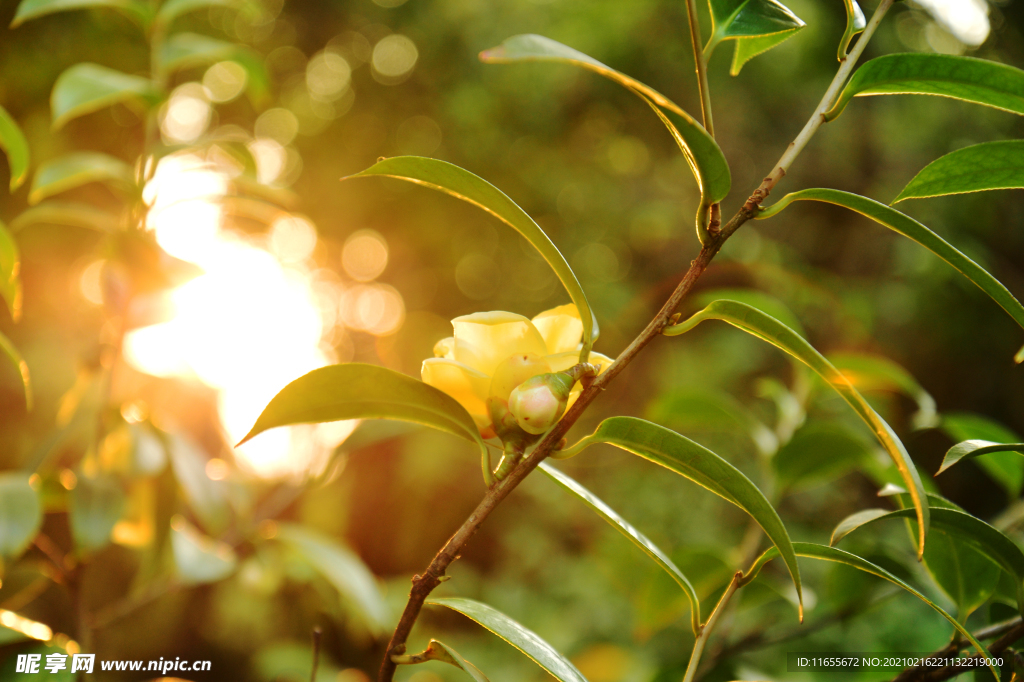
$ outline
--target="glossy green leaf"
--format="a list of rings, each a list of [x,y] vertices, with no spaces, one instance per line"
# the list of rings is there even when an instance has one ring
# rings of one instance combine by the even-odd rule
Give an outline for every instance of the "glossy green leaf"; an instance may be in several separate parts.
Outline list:
[[[504,193],[483,179],[455,165],[435,159],[411,156],[383,159],[371,167],[351,177],[384,176],[408,181],[440,191],[475,205],[517,230],[536,248],[552,268],[579,310],[584,328],[581,361],[585,361],[598,335],[598,324],[579,282],[563,256],[541,227]]]
[[[687,387],[673,389],[658,396],[652,401],[645,414],[649,420],[680,432],[717,437],[723,444],[741,448],[749,442],[757,453],[764,457],[771,457],[779,447],[779,439],[773,431],[744,405],[726,392],[707,388]]]
[[[690,603],[691,611],[691,625],[695,636],[700,634],[701,620],[699,598],[689,580],[668,556],[647,537],[619,515],[599,498],[570,477],[548,463],[540,462],[539,468],[561,486],[578,497],[602,518],[620,532],[658,564],[682,589]]]
[[[247,0],[168,0],[161,5],[153,23],[158,27],[165,30],[173,21],[179,17],[192,12],[218,7],[223,8],[239,8],[253,5]]]
[[[231,521],[231,510],[228,497],[228,483],[224,481],[213,481],[206,473],[206,465],[208,458],[195,443],[183,436],[173,433],[167,440],[167,451],[175,478],[178,482],[189,506],[206,530],[212,533],[221,533]]]
[[[736,39],[734,54],[730,69],[730,75],[738,76],[746,62],[780,44],[795,35],[799,28],[794,28],[785,31],[763,36],[748,38],[740,38]]]
[[[168,38],[161,53],[162,68],[169,72],[202,66],[226,60],[234,61],[244,68],[246,73],[246,87],[251,99],[258,104],[264,103],[269,95],[270,79],[263,58],[245,46],[193,33],[176,33]]]
[[[738,301],[758,309],[788,326],[800,334],[804,333],[803,325],[799,319],[786,304],[774,296],[757,289],[735,288],[719,288],[703,291],[693,297],[694,303],[699,306],[705,306],[717,300],[724,299]]]
[[[293,524],[279,524],[276,538],[294,549],[319,572],[353,605],[374,632],[382,632],[388,621],[388,609],[373,574],[358,556],[332,539],[315,532]]]
[[[942,530],[935,524],[930,535],[924,557],[924,563],[928,572],[939,587],[957,606],[957,618],[962,623],[991,597],[997,588],[1002,572],[999,567],[983,554]]]
[[[718,44],[724,40],[733,39],[737,40],[731,71],[731,75],[737,75],[747,61],[779,44],[792,36],[806,24],[790,10],[776,0],[709,0],[713,27],[711,36],[704,52],[707,59]]]
[[[13,344],[7,337],[0,333],[0,349],[17,371],[23,388],[23,393],[25,401],[26,409],[31,410],[33,402],[29,370],[27,364]]]
[[[587,682],[581,673],[569,661],[546,642],[533,632],[492,607],[474,600],[462,598],[432,598],[425,604],[443,606],[459,612],[484,627],[516,648],[561,682]]]
[[[234,572],[238,563],[234,550],[227,544],[211,539],[186,522],[182,517],[176,516],[172,522],[171,537],[171,546],[177,577],[185,585],[195,585],[215,582],[226,578]]]
[[[118,103],[137,104],[147,107],[157,102],[160,95],[156,84],[145,78],[128,74],[92,63],[80,63],[69,68],[60,75],[54,85],[51,95],[51,111],[54,129],[58,129],[74,118],[94,112]]]
[[[942,473],[961,460],[998,452],[1012,452],[1018,455],[1024,456],[1024,443],[996,443],[984,440],[969,440],[958,443],[948,450],[940,468],[935,475]]]
[[[845,376],[801,336],[788,327],[761,311],[748,305],[734,301],[720,300],[711,304],[682,323],[665,329],[662,333],[672,336],[688,331],[704,320],[711,319],[722,320],[771,344],[803,362],[834,388],[870,428],[876,437],[889,454],[913,497],[918,513],[918,524],[922,531],[922,539],[918,549],[919,556],[923,551],[928,524],[928,509],[923,488],[916,469],[902,443],[890,427],[874,410],[850,383]]]
[[[34,225],[49,225],[78,227],[104,233],[114,232],[118,229],[120,221],[119,216],[84,203],[54,200],[43,203],[25,210],[12,221],[10,227],[13,233]]]
[[[68,520],[76,546],[81,551],[87,553],[103,548],[109,543],[112,530],[121,516],[125,503],[124,491],[118,482],[108,477],[94,478],[79,476],[77,484],[69,493]]]
[[[838,49],[838,58],[840,62],[846,58],[850,44],[855,36],[861,32],[866,28],[866,19],[861,8],[856,0],[844,0],[844,4],[847,16],[847,24]]]
[[[943,414],[941,420],[941,430],[956,443],[969,440],[983,440],[995,443],[1013,443],[1024,442],[1024,438],[1004,425],[980,414],[965,412],[949,412]],[[1024,481],[1024,459],[1010,451],[993,452],[975,462],[987,475],[1004,488],[1012,499],[1020,496]]]
[[[838,190],[815,188],[788,194],[759,214],[758,219],[772,217],[795,201],[812,200],[839,205],[861,214],[898,233],[920,244],[955,268],[992,298],[998,304],[1024,329],[1024,306],[997,280],[983,268],[922,224],[894,209],[871,199],[851,193]],[[1024,361],[1024,348],[1014,357],[1017,362]]]
[[[713,452],[675,432],[653,423],[632,417],[613,417],[603,421],[592,435],[585,437],[571,448],[566,454],[576,454],[592,444],[608,443],[676,472],[746,511],[761,527],[772,541],[780,550],[791,575],[801,604],[800,611],[802,620],[802,594],[799,570],[788,533],[777,513],[763,494],[742,472]]]
[[[104,182],[115,188],[131,187],[134,182],[134,175],[130,166],[120,159],[99,152],[84,151],[70,153],[43,163],[34,176],[29,196],[29,204],[36,204],[49,197],[94,182]]]
[[[979,654],[988,657],[988,653],[981,643],[955,618],[916,589],[884,569],[854,554],[836,548],[805,542],[798,542],[793,545],[798,556],[843,564],[882,578],[912,594],[935,610],[953,625],[974,647]],[[750,578],[756,577],[765,564],[778,556],[777,548],[770,548],[756,560],[747,575]],[[994,667],[990,668],[998,681],[999,674]]]
[[[4,108],[0,105],[0,148],[6,155],[10,170],[10,191],[14,192],[26,180],[28,171],[30,155],[28,143],[17,123]]]
[[[928,428],[937,426],[939,422],[935,400],[906,369],[895,362],[882,356],[848,352],[829,355],[829,360],[845,375],[852,385],[863,392],[882,391],[902,393],[916,402],[918,409],[911,419],[915,428]]]
[[[19,249],[11,234],[6,228],[2,221],[0,221],[0,299],[4,300],[13,320],[18,321],[21,313],[22,293],[21,279],[19,275],[21,262]]]
[[[1024,140],[1004,140],[983,143],[956,150],[930,163],[913,178],[892,203],[897,203],[906,199],[931,197],[999,189],[1024,189]]]
[[[139,0],[23,0],[19,5],[10,27],[15,28],[26,21],[54,13],[73,10],[97,8],[108,8],[117,10],[141,24],[145,24],[150,16],[150,10],[146,3]]]
[[[422,658],[422,660],[434,660],[444,662],[454,666],[464,671],[476,682],[489,682],[487,678],[476,666],[469,662],[450,646],[436,639],[431,639],[426,650],[417,656]]]
[[[42,522],[42,506],[37,493],[30,484],[28,474],[5,472],[0,474],[0,559],[8,560],[16,557],[24,551],[38,532]]]
[[[874,449],[869,441],[841,424],[829,422],[813,422],[796,431],[792,438],[780,448],[770,462],[775,470],[780,488],[804,488],[833,481],[854,470],[873,457]]]
[[[1005,64],[969,57],[927,53],[886,54],[860,66],[842,92],[831,110],[824,115],[828,122],[836,118],[855,96],[894,94],[910,94],[933,95],[957,99],[992,107],[1024,116],[1024,71]]]
[[[508,63],[524,61],[551,61],[571,64],[591,70],[632,90],[647,101],[667,110],[679,118],[671,119],[655,107],[655,112],[664,123],[683,152],[697,180],[705,205],[709,206],[722,200],[730,190],[731,176],[723,154],[715,141],[698,122],[679,106],[654,89],[572,48],[545,37],[533,34],[512,36],[497,47],[485,51],[480,54],[481,60],[491,63]]]

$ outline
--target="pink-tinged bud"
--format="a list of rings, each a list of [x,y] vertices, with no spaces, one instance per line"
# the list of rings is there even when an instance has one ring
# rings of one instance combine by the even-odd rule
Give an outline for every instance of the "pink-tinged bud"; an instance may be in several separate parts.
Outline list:
[[[521,384],[512,391],[508,403],[510,412],[514,415],[519,426],[528,433],[537,435],[543,433],[552,427],[564,413],[573,381],[564,373],[536,375]]]

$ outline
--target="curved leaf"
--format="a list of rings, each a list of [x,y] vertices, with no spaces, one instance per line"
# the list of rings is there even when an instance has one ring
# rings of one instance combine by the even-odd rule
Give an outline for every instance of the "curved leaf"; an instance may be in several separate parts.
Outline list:
[[[10,191],[13,192],[24,183],[27,176],[30,155],[28,143],[17,123],[4,108],[0,105],[0,148],[5,152],[10,169]]]
[[[167,72],[202,66],[225,60],[231,60],[242,66],[246,73],[246,87],[251,99],[258,103],[265,101],[269,92],[269,77],[264,60],[250,49],[244,46],[194,33],[176,33],[168,38],[161,53],[161,65]]]
[[[746,62],[780,44],[794,35],[800,28],[794,28],[789,30],[763,36],[737,39],[732,63],[730,69],[730,75],[737,76]]]
[[[930,163],[913,178],[892,203],[897,203],[906,199],[931,197],[999,189],[1024,188],[1024,140],[1004,140],[983,143],[956,150]]]
[[[271,428],[293,424],[323,422],[363,418],[395,419],[423,424],[473,441],[486,453],[486,447],[472,418],[461,405],[445,393],[420,381],[386,368],[360,363],[347,363],[317,369],[290,383],[272,399],[240,444]]]
[[[1024,115],[1024,71],[1004,64],[970,57],[925,53],[889,54],[872,60],[858,68],[825,118],[828,122],[835,119],[855,96],[891,94],[910,94],[933,95],[963,100],[1018,114]]]
[[[792,577],[800,603],[801,621],[803,611],[801,586],[799,570],[788,533],[777,513],[763,494],[742,472],[713,452],[675,432],[650,422],[632,417],[613,417],[603,421],[592,435],[586,437],[566,452],[567,456],[578,453],[590,445],[598,443],[608,443],[676,472],[746,511],[763,529],[775,546],[779,548]]]
[[[793,546],[798,556],[843,564],[882,578],[914,595],[935,610],[952,624],[974,647],[977,652],[983,656],[988,657],[988,652],[972,634],[951,615],[920,592],[884,569],[854,554],[836,548],[805,542],[796,542]],[[770,548],[756,560],[744,580],[754,579],[765,564],[778,556],[777,548]],[[998,671],[990,666],[994,675],[999,679]]]
[[[600,516],[626,537],[664,569],[682,589],[690,602],[691,612],[691,625],[695,636],[700,634],[701,620],[699,599],[691,583],[670,558],[648,538],[619,515],[600,499],[569,476],[546,462],[541,462],[538,467],[564,488],[577,496]]]
[[[709,58],[715,47],[723,40],[733,39],[737,40],[730,75],[738,75],[744,64],[752,58],[768,50],[793,36],[805,23],[786,7],[775,0],[709,0],[713,27],[710,39],[704,50],[705,58]]]
[[[681,121],[674,122],[657,109],[655,111],[669,130],[686,157],[701,189],[703,201],[709,206],[722,200],[730,190],[731,178],[723,152],[703,127],[678,105],[654,89],[572,48],[540,35],[526,34],[510,37],[499,46],[480,53],[480,60],[490,63],[508,63],[524,61],[551,61],[571,64],[591,70],[632,90],[646,101],[654,103],[679,117]]]
[[[119,227],[119,217],[115,214],[105,211],[84,203],[60,201],[49,201],[30,208],[18,215],[12,222],[10,226],[12,232],[16,232],[33,225],[43,224],[84,228],[104,233],[114,232]]]
[[[171,547],[178,579],[186,585],[195,585],[216,582],[225,578],[232,574],[237,566],[237,556],[230,546],[222,542],[216,541],[204,535],[180,516],[175,516],[171,523]]]
[[[849,46],[855,36],[861,32],[866,28],[866,19],[861,8],[856,0],[844,0],[844,4],[847,16],[847,24],[838,49],[838,57],[839,61],[844,61],[848,53]]]
[[[46,162],[41,165],[34,176],[29,196],[29,204],[37,204],[44,199],[92,182],[110,183],[114,187],[131,187],[135,179],[131,168],[127,163],[109,155],[97,152],[85,151],[71,153]]]
[[[38,494],[29,483],[29,475],[20,473],[5,472],[0,474],[0,559],[11,559],[21,554],[33,539],[42,522],[43,514]]]
[[[160,95],[156,84],[143,77],[131,75],[92,63],[80,63],[69,68],[60,75],[54,85],[51,95],[51,111],[54,129],[59,129],[71,119],[120,103],[140,103],[147,107],[157,102]]]
[[[585,362],[598,334],[598,324],[580,284],[565,259],[554,244],[537,223],[506,195],[493,185],[464,169],[441,160],[412,156],[403,156],[382,160],[369,168],[350,177],[381,176],[405,180],[440,191],[475,205],[517,230],[538,250],[555,272],[580,312],[584,328],[581,361]]]
[[[666,328],[663,333],[670,336],[677,335],[688,331],[707,318],[722,320],[771,344],[803,362],[834,388],[870,428],[892,459],[911,493],[918,516],[918,524],[921,531],[918,555],[923,553],[928,524],[928,508],[923,487],[917,471],[903,445],[891,428],[870,406],[844,375],[802,337],[788,327],[761,311],[748,305],[734,301],[720,300],[711,304],[681,324]]]
[[[1011,316],[1024,329],[1024,307],[1003,285],[984,269],[924,225],[894,209],[871,199],[851,193],[832,189],[814,188],[788,194],[759,215],[759,219],[773,216],[795,201],[812,200],[839,205],[859,213],[920,244],[952,266],[985,292]],[[1024,360],[1024,348],[1014,357],[1018,363]]]
[[[7,230],[2,221],[0,221],[0,297],[5,301],[13,320],[17,321],[21,316],[22,288],[19,275],[20,267],[20,253],[11,233]]]
[[[18,7],[10,28],[15,28],[26,21],[50,14],[59,12],[82,9],[99,8],[109,8],[117,10],[136,22],[145,25],[150,17],[149,7],[143,2],[136,0],[23,0]]]
[[[0,333],[0,350],[10,361],[17,370],[23,387],[26,409],[31,410],[33,401],[32,396],[30,377],[28,367],[21,355],[7,337]]]
[[[165,29],[176,19],[181,16],[195,11],[208,9],[213,7],[236,8],[251,5],[250,0],[168,0],[162,4],[156,15],[154,23],[157,27]]]
[[[461,669],[469,675],[476,682],[489,682],[487,678],[476,666],[469,662],[450,646],[436,639],[431,639],[426,650],[421,654],[416,654],[417,661],[430,660],[442,661]]]
[[[436,598],[427,600],[426,604],[446,607],[461,613],[503,639],[528,657],[561,682],[587,682],[581,673],[570,662],[536,634],[492,607],[470,599],[460,598]]]
[[[940,467],[936,474],[937,475],[942,473],[961,460],[996,452],[1012,452],[1024,456],[1024,443],[996,443],[984,440],[968,440],[959,443],[948,450]]]
[[[85,476],[79,476],[77,484],[69,493],[70,501],[68,511],[68,519],[73,538],[78,549],[87,553],[100,549],[109,543],[111,532],[121,516],[125,503],[124,491],[116,481],[108,477],[92,479]]]
[[[918,410],[912,417],[914,428],[930,428],[938,425],[939,420],[934,399],[905,368],[886,357],[861,353],[830,354],[829,359],[847,378],[853,386],[864,392],[873,391],[899,391],[916,402]]]
[[[940,428],[954,443],[970,440],[983,440],[995,443],[1016,443],[1024,441],[1018,434],[1004,425],[980,414],[954,411],[942,414]],[[993,480],[1006,490],[1011,499],[1019,498],[1024,481],[1024,459],[1011,452],[993,452],[988,456],[977,460],[976,464]]]

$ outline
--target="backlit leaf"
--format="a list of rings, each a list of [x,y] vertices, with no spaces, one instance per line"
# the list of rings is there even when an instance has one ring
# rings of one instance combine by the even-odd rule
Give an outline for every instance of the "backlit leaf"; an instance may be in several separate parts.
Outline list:
[[[105,182],[116,188],[132,187],[134,177],[131,167],[124,161],[103,153],[87,151],[70,153],[43,163],[34,176],[29,196],[29,204],[37,204],[47,198],[92,182]]]
[[[776,0],[709,0],[713,26],[711,36],[704,52],[708,58],[716,46],[724,40],[733,39],[737,40],[731,71],[731,75],[737,75],[746,62],[791,37],[806,24],[790,10]]]
[[[160,95],[155,83],[145,78],[128,74],[92,63],[80,63],[69,68],[60,75],[54,85],[51,95],[51,112],[54,129],[58,129],[74,118],[100,110],[118,103],[137,105],[147,108],[157,102]]]
[[[1024,140],[1003,140],[983,143],[963,148],[945,155],[929,164],[916,175],[893,202],[897,203],[906,199],[921,198],[1000,189],[1024,188]]]
[[[216,7],[221,8],[248,8],[252,11],[256,11],[253,4],[250,0],[166,0],[161,6],[155,18],[155,24],[161,28],[165,29],[177,18],[189,13]]]
[[[83,475],[78,478],[77,486],[69,492],[70,499],[68,513],[69,523],[77,548],[86,553],[101,549],[109,543],[112,529],[119,519],[124,508],[125,502],[124,492],[116,480],[108,477],[92,478]]]
[[[450,646],[438,640],[431,639],[426,652],[430,660],[443,661],[461,669],[465,672],[476,682],[489,682],[486,676],[474,665],[468,661]]]
[[[231,547],[222,542],[216,541],[204,535],[180,516],[175,516],[172,522],[171,537],[171,546],[178,580],[187,585],[195,585],[216,582],[225,578],[232,574],[237,566],[237,558]]]
[[[30,156],[28,144],[21,129],[16,122],[4,108],[0,105],[0,148],[5,152],[10,169],[10,191],[14,192],[24,182],[27,177]]]
[[[17,371],[23,388],[23,393],[27,410],[32,408],[32,395],[30,377],[28,367],[26,363],[16,348],[7,337],[0,333],[0,349]]]
[[[117,230],[120,216],[84,203],[54,200],[43,203],[25,210],[12,221],[10,227],[13,233],[34,225],[49,225],[78,227],[104,233]]]
[[[21,554],[33,539],[42,522],[42,507],[37,493],[29,483],[29,475],[12,472],[0,473],[0,559],[10,560]]]
[[[954,442],[971,441],[979,440],[1002,444],[1024,442],[1020,436],[1009,428],[982,415],[966,412],[950,412],[942,415],[941,428]],[[1012,498],[1018,497],[1024,484],[1024,459],[1010,449],[989,450],[986,457],[975,461],[991,478],[1002,486]],[[951,460],[947,466],[953,465]]]
[[[109,8],[117,10],[126,16],[141,24],[146,24],[151,14],[150,9],[146,3],[139,0],[23,0],[18,7],[16,14],[11,24],[11,28],[15,28],[26,21],[50,14],[59,12],[82,9],[101,8]]]
[[[983,440],[969,440],[958,443],[948,450],[940,468],[936,473],[941,474],[960,460],[998,452],[1011,452],[1024,456],[1024,443],[995,443]]]
[[[581,673],[569,661],[546,642],[533,632],[492,607],[470,599],[460,598],[432,598],[425,604],[443,606],[459,612],[481,625],[516,648],[561,682],[587,682]]]
[[[663,333],[671,336],[687,332],[704,320],[715,319],[722,320],[771,344],[803,362],[834,388],[869,427],[893,460],[912,496],[918,512],[918,524],[922,532],[918,550],[919,556],[924,550],[924,539],[928,525],[928,507],[925,501],[925,493],[916,469],[902,443],[890,427],[870,406],[845,376],[801,336],[788,327],[761,311],[748,305],[734,301],[720,300],[711,304],[682,323],[665,329]]]
[[[862,392],[881,391],[900,392],[916,402],[919,410],[912,417],[914,428],[927,428],[937,426],[939,422],[934,399],[907,370],[895,362],[882,356],[863,353],[838,353],[829,355],[829,360],[850,380],[851,384]]]
[[[16,321],[20,318],[22,297],[22,287],[19,275],[21,263],[19,249],[11,234],[6,228],[2,221],[0,221],[0,298],[5,301],[12,318]]]
[[[866,28],[866,20],[862,10],[856,0],[844,0],[844,4],[847,16],[847,24],[838,49],[838,58],[841,62],[846,58],[850,44],[855,36],[861,32]]]
[[[246,87],[251,99],[258,104],[265,102],[269,92],[269,77],[264,60],[250,49],[241,45],[193,33],[175,33],[168,38],[161,53],[161,65],[168,72],[207,65],[226,60],[234,61],[244,68],[246,73]]]

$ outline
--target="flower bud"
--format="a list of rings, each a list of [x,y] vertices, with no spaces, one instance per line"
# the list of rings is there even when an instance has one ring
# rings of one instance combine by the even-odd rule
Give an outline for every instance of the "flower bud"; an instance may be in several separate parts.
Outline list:
[[[520,428],[531,434],[542,434],[555,424],[565,411],[570,391],[574,382],[566,373],[551,373],[538,375],[522,383],[513,390],[508,401],[509,410],[514,416]]]

